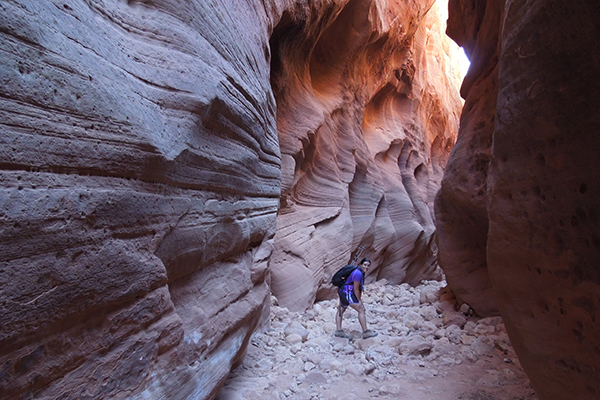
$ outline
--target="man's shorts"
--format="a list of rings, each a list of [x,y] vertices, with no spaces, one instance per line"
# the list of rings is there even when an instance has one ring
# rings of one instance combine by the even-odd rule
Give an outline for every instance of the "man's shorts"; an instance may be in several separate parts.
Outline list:
[[[352,289],[347,290],[344,286],[338,290],[338,295],[339,295],[342,307],[346,308],[347,307],[351,304],[358,304],[359,302],[357,298]]]

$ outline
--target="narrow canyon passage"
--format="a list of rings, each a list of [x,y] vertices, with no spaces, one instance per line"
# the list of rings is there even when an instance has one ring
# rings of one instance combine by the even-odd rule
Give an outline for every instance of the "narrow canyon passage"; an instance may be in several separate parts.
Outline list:
[[[600,396],[600,5],[597,0],[215,0],[10,0],[0,2],[0,399],[92,400],[275,398],[326,399],[345,394],[347,398],[486,399],[597,400]],[[329,278],[362,247],[373,262],[366,278],[368,318],[379,337],[349,341],[331,336],[336,295]],[[464,79],[454,61],[460,45],[472,62]],[[348,311],[347,328],[358,331],[355,312]]]

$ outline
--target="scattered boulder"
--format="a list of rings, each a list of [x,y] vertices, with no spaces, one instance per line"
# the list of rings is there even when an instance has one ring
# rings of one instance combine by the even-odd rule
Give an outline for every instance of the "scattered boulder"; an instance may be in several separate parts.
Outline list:
[[[438,292],[444,282],[428,282],[418,287],[380,283],[367,286],[364,297],[369,328],[380,333],[376,338],[362,339],[356,311],[347,310],[343,326],[350,339],[333,336],[336,300],[328,300],[315,304],[308,312],[298,313],[281,308],[276,308],[269,328],[263,333],[255,333],[249,352],[240,367],[234,371],[217,400],[234,400],[238,397],[227,397],[227,393],[240,393],[240,387],[262,395],[267,400],[297,399],[309,394],[312,400],[385,397],[430,398],[432,392],[415,394],[415,390],[439,390],[439,400],[479,397],[464,394],[464,389],[447,382],[448,377],[458,375],[473,383],[470,393],[483,392],[490,393],[491,398],[519,398],[525,400],[537,400],[508,340],[501,318],[478,319],[455,310],[446,314],[460,316],[462,322],[446,325],[438,312],[440,300],[423,303],[419,300],[424,291]],[[400,306],[395,302],[400,299],[410,305]],[[388,304],[380,299],[389,299],[393,304]],[[456,386],[455,392],[448,389]],[[308,339],[303,341],[302,334]]]
[[[286,326],[284,330],[284,335],[285,333],[286,337],[290,335],[295,334],[301,337],[302,341],[306,341],[308,337],[309,331],[301,324],[297,321],[292,321]]]

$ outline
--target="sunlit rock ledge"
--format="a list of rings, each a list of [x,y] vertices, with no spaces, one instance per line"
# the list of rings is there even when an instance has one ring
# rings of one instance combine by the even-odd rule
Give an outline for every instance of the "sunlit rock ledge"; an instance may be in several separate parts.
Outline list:
[[[334,271],[350,261],[350,256],[360,246],[366,246],[364,253],[374,263],[367,280],[386,279],[393,283],[407,282],[414,285],[425,279],[439,279],[442,272],[437,268],[433,203],[449,153],[456,139],[462,101],[457,93],[461,78],[457,61],[458,46],[445,36],[445,20],[440,20],[440,6],[445,11],[446,4],[431,1],[417,2],[352,1],[347,2],[324,2],[314,8],[297,8],[285,11],[275,27],[270,40],[273,60],[271,79],[277,103],[277,123],[282,155],[282,191],[274,253],[271,263],[271,288],[281,304],[293,310],[306,310],[314,301],[335,297],[329,281]]]

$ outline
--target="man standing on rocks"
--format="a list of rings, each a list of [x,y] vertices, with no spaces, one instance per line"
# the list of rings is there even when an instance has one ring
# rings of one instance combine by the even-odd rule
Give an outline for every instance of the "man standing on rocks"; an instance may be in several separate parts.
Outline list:
[[[367,329],[366,316],[366,311],[361,298],[364,286],[364,277],[372,262],[367,258],[363,258],[358,267],[348,277],[345,284],[339,288],[338,293],[340,300],[338,307],[338,311],[336,314],[336,329],[335,336],[339,337],[350,338],[342,328],[342,323],[343,315],[349,305],[357,311],[359,322],[363,331],[362,338],[364,339],[377,336],[377,333]]]

